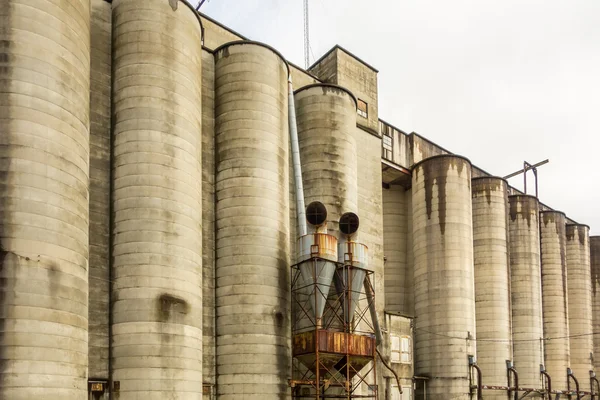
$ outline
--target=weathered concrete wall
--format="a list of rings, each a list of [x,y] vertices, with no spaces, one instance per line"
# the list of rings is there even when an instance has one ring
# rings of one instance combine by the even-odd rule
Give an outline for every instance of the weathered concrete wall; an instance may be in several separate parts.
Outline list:
[[[317,76],[324,82],[328,83],[337,84],[337,77],[338,73],[337,66],[338,57],[336,49],[334,48],[325,55],[312,66],[309,68],[310,72]]]
[[[430,141],[415,133],[410,133],[409,138],[410,146],[412,150],[411,153],[412,160],[409,161],[411,166],[423,160],[434,156],[446,154],[450,154],[447,150],[442,148],[436,144]]]
[[[224,44],[233,41],[245,39],[243,36],[231,30],[208,17],[202,14],[201,17],[202,23],[204,30],[204,46],[211,51]]]
[[[291,372],[290,327],[289,232],[289,148],[287,110],[287,65],[278,54],[258,43],[237,43],[218,49],[215,54],[216,200],[216,288],[217,380],[220,399],[282,399],[290,395],[287,380]]]
[[[409,337],[411,345],[411,358],[412,356],[412,343],[413,337],[412,326],[413,320],[402,316],[391,315],[386,313],[384,323],[387,333],[385,337],[385,351],[382,353],[386,355],[386,361],[400,378],[400,385],[405,390],[401,399],[408,398],[414,398],[412,395],[412,380],[414,373],[412,359],[406,363],[392,361],[391,352],[391,341],[392,336],[400,337]],[[397,398],[398,393],[396,377],[386,368],[382,368],[381,371],[385,379],[385,384],[380,389],[380,398],[386,399]]]
[[[539,217],[539,204],[536,197],[524,195],[509,196],[509,248],[511,275],[511,299],[512,321],[513,355],[514,364],[519,374],[519,386],[534,388],[541,388],[539,365],[543,363],[542,322],[541,279],[540,260]]]
[[[568,281],[568,306],[570,345],[570,365],[575,375],[582,382],[588,382],[589,371],[593,369],[593,344],[594,336],[589,334],[593,331],[592,314],[592,286],[590,264],[590,252],[589,229],[586,225],[578,225],[568,224],[566,228],[566,254]]]
[[[320,201],[326,206],[328,214],[328,227],[330,234],[336,234],[338,230],[340,216],[346,212],[358,213],[358,193],[357,180],[358,166],[356,140],[352,133],[355,128],[355,100],[350,93],[336,86],[328,84],[320,84],[301,89],[294,94],[296,106],[300,154],[302,167],[305,201],[307,205],[314,201]]]
[[[339,48],[337,51],[338,55],[337,68],[338,72],[337,83],[351,90],[357,98],[365,101],[368,105],[368,113],[367,118],[357,114],[357,124],[369,130],[373,133],[379,134],[378,105],[378,88],[377,71],[343,49]]]
[[[412,295],[412,288],[407,285],[407,276],[414,274],[408,264],[408,252],[413,250],[407,247],[409,233],[408,228],[408,219],[412,219],[412,215],[408,215],[407,197],[411,197],[411,192],[407,192],[403,186],[393,185],[388,189],[383,189],[383,232],[385,264],[385,312],[405,315],[414,315],[414,310],[410,307],[413,303],[408,300],[410,290]]]
[[[161,0],[113,0],[113,100],[114,104],[113,125],[113,262],[111,379],[120,382],[119,400],[202,397],[202,246],[201,101],[202,73],[201,26],[195,13],[182,2]]]
[[[471,191],[471,166],[469,160],[456,156],[441,156],[425,160],[414,167],[412,181],[413,235],[415,299],[415,375],[431,377],[427,384],[427,399],[469,399],[469,369],[467,355],[475,355],[475,310]]]
[[[0,398],[14,400],[84,398],[87,392],[88,344],[88,265],[89,161],[90,19],[90,2],[85,0],[67,2],[7,0],[0,7],[0,136],[0,206],[1,210],[0,229]]]
[[[216,382],[215,317],[215,128],[214,113],[215,99],[214,86],[215,82],[214,57],[211,52],[203,50],[202,55],[202,222],[202,278],[203,318],[203,384],[210,386],[210,390],[214,393],[214,386]]]
[[[592,314],[593,332],[600,332],[600,236],[592,236],[590,239],[590,262],[591,276],[592,298]],[[595,370],[600,371],[600,335],[593,335],[594,352],[595,356],[593,361]]]
[[[566,223],[565,216],[562,212],[552,211],[542,211],[540,217],[541,265],[542,287],[542,301],[544,337],[549,339],[544,342],[544,361],[547,371],[552,376],[552,387],[563,391],[567,389],[567,381],[566,370],[570,365],[568,313],[567,272],[566,257]]]
[[[320,82],[315,77],[309,74],[305,71],[293,65],[290,65],[290,72],[292,77],[293,87],[296,89],[312,84]]]
[[[507,376],[505,360],[512,360],[511,341],[510,284],[508,245],[508,205],[507,182],[500,178],[491,177],[472,179],[473,233],[475,290],[477,340],[477,361],[483,373],[485,385],[507,386]],[[491,391],[485,394],[485,399],[506,399],[506,393]]]
[[[111,4],[104,0],[91,0],[91,66],[90,117],[90,145],[89,236],[90,253],[89,266],[89,378],[108,380],[109,376],[109,326],[110,304],[110,268],[109,261],[110,191],[111,81],[112,50],[111,31],[112,10]]]
[[[378,101],[377,71],[346,50],[336,45],[308,70],[324,82],[337,84],[347,88],[353,92],[355,96],[368,104],[368,108],[367,117],[357,115],[357,124],[367,130],[375,134],[379,134]]]

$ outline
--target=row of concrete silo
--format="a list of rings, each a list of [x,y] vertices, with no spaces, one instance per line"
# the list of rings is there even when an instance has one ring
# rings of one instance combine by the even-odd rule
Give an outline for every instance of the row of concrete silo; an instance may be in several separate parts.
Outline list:
[[[60,6],[45,0],[33,12],[25,1],[13,0],[3,11],[10,28],[2,31],[7,68],[3,68],[6,118],[0,119],[7,136],[3,144],[2,293],[0,397],[13,399],[46,398],[76,399],[87,396],[87,376],[112,381],[109,390],[124,398],[199,397],[203,390],[203,366],[218,379],[220,398],[277,398],[290,392],[287,383],[291,361],[289,327],[289,157],[287,99],[288,64],[276,51],[264,45],[250,42],[233,42],[216,50],[208,68],[203,68],[202,27],[196,14],[186,2],[164,0],[92,2],[98,36],[93,39],[94,58],[90,72],[90,2],[78,1]],[[333,231],[342,212],[357,211],[356,146],[349,131],[355,127],[356,100],[347,90],[331,85],[315,85],[296,93],[307,196],[328,203]],[[216,282],[206,294],[215,305],[215,314],[203,312],[203,274]],[[212,235],[214,227],[214,251],[203,245],[202,234]],[[88,296],[95,324],[88,326]],[[90,80],[94,83],[90,124]],[[88,243],[88,221],[93,221],[93,232]],[[210,346],[203,363],[203,340]],[[92,261],[88,285],[88,253]],[[203,108],[202,100],[215,104]],[[202,335],[203,324],[211,333]],[[202,129],[215,136],[205,138]]]
[[[593,368],[592,289],[589,255],[589,229],[586,225],[568,224],[564,213],[543,209],[536,197],[521,194],[509,195],[511,190],[504,179],[492,177],[470,178],[470,162],[458,156],[442,155],[423,160],[413,167],[412,187],[408,190],[388,189],[384,195],[384,210],[386,242],[386,299],[392,299],[387,311],[415,316],[415,375],[428,377],[426,385],[417,387],[419,397],[426,392],[428,398],[469,398],[470,388],[469,354],[483,372],[483,385],[507,387],[507,359],[518,372],[518,387],[525,389],[541,389],[545,384],[539,371],[542,366],[551,377],[553,390],[568,390],[567,367],[580,380],[582,391],[590,391],[589,374]],[[414,275],[414,307],[403,298],[409,293],[404,283],[409,275]],[[505,391],[484,391],[484,398],[506,398]],[[408,226],[410,220],[413,231],[403,235],[402,226]],[[413,252],[414,266],[407,262],[407,253]],[[413,247],[405,249],[411,232]],[[407,195],[413,199],[410,210],[406,201]]]

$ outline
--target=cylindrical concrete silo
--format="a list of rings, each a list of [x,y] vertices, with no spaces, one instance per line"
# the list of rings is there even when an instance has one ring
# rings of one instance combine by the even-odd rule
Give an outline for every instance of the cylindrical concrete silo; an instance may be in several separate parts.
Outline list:
[[[590,236],[590,264],[591,274],[592,298],[593,332],[600,332],[600,236]],[[594,369],[596,372],[600,371],[600,335],[594,335],[593,338],[594,348],[593,353],[595,354],[594,361]]]
[[[519,386],[529,388],[541,388],[540,366],[543,362],[541,281],[539,227],[539,202],[534,196],[524,195],[509,196],[509,249],[511,276],[511,301],[512,323],[513,353],[514,366],[519,371]]]
[[[300,152],[302,166],[305,202],[320,201],[325,205],[328,211],[328,227],[331,232],[337,232],[339,219],[344,212],[358,212],[357,163],[357,155],[356,142],[351,132],[356,126],[356,99],[347,89],[331,84],[319,83],[300,88],[295,94]]]
[[[508,184],[504,179],[495,177],[481,177],[472,180],[473,232],[477,347],[477,361],[483,373],[485,385],[506,386],[507,373],[505,361],[512,359],[511,342],[510,289],[510,278],[508,248]],[[486,398],[506,399],[506,394],[494,391],[485,394]]]
[[[197,14],[187,3],[161,0],[113,0],[113,153],[112,300],[111,380],[120,384],[120,399],[158,399],[202,396],[202,289],[201,94],[201,54],[202,30]]]
[[[454,155],[444,155],[428,158],[413,166],[412,189],[414,269],[415,291],[415,375],[431,377],[427,383],[427,399],[469,399],[469,374],[468,355],[475,355],[475,318],[471,186],[471,164],[467,159]]]
[[[567,390],[567,378],[566,371],[570,363],[568,317],[567,279],[566,260],[566,217],[562,212],[554,211],[540,211],[540,220],[541,264],[542,290],[542,300],[544,340],[544,362],[547,372],[551,375],[553,388],[561,390]]]
[[[589,371],[593,369],[593,342],[594,336],[589,334],[593,332],[592,315],[592,289],[590,265],[590,254],[589,227],[581,224],[567,224],[566,229],[566,256],[568,276],[568,306],[570,346],[570,365],[575,375],[582,382],[588,382]]]
[[[289,225],[289,148],[287,106],[287,88],[288,66],[282,56],[268,46],[254,42],[231,42],[215,50],[216,186],[216,294],[217,382],[220,399],[279,399],[289,393],[287,381],[291,368],[290,334]]]
[[[0,7],[0,174],[1,230],[0,301],[0,398],[13,400],[85,398],[87,390],[88,346],[88,226],[90,43],[90,0],[75,0],[67,2],[7,0]]]

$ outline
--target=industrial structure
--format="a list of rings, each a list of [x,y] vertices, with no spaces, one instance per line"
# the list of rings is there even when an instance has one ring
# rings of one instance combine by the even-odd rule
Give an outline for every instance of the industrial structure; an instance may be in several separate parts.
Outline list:
[[[0,399],[12,400],[317,399],[600,399],[600,386],[595,375],[600,363],[600,237],[590,237],[588,228],[530,195],[415,133],[408,134],[378,118],[377,70],[338,45],[307,69],[293,65],[272,47],[248,39],[195,10],[185,0],[5,0],[0,10],[1,249],[0,280]],[[523,173],[536,168],[526,163]]]

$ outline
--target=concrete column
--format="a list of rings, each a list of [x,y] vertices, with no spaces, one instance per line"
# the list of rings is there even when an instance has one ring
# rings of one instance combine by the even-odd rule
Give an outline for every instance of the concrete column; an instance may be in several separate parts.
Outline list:
[[[506,360],[512,359],[510,300],[510,278],[508,248],[508,183],[501,178],[486,177],[472,179],[473,224],[476,316],[477,340],[477,361],[483,373],[485,385],[507,386]],[[506,393],[491,391],[485,393],[485,399],[506,399]]]
[[[514,195],[509,197],[509,248],[511,275],[511,304],[512,320],[513,360],[519,375],[519,386],[533,388],[541,388],[541,383],[539,367],[543,362],[541,280],[539,226],[539,204],[536,197],[525,195]]]
[[[593,343],[592,302],[592,288],[590,264],[590,253],[589,226],[577,224],[568,224],[566,228],[566,253],[568,277],[568,305],[570,344],[570,359],[573,372],[582,385],[588,390],[589,371],[593,369]]]
[[[0,398],[15,400],[46,399],[85,399],[87,392],[88,346],[88,260],[89,168],[90,2],[86,0],[59,2],[48,0],[5,0],[0,6],[0,210]]]
[[[471,163],[466,159],[451,154],[429,158],[413,166],[412,191],[414,269],[415,289],[415,375],[431,377],[427,384],[427,398],[431,400],[444,399],[470,399],[468,355],[475,355],[475,313],[471,190]]]
[[[265,45],[248,41],[229,43],[215,50],[216,198],[216,293],[217,381],[220,400],[239,399],[273,400],[285,398],[289,393],[287,381],[291,371],[290,326],[289,199],[289,146],[287,108],[287,64],[279,54]]]
[[[408,218],[413,219],[407,215],[408,207],[406,199],[412,193],[406,191],[404,187],[397,185],[393,185],[387,189],[383,189],[383,230],[385,265],[385,307],[387,312],[405,315],[412,315],[406,303],[406,289],[407,275],[412,273],[412,269],[409,270],[407,262],[408,224]]]
[[[201,83],[201,51],[202,31],[197,14],[186,2],[161,0],[113,0],[113,158],[112,337],[111,379],[121,387],[113,396],[120,400],[202,398],[202,262]]]
[[[591,276],[592,298],[593,332],[600,332],[600,236],[590,236],[590,262]],[[593,352],[595,356],[593,361],[595,372],[600,371],[600,335],[594,335],[593,337],[594,351]]]
[[[110,224],[110,175],[111,149],[110,145],[111,127],[111,78],[112,58],[111,25],[112,17],[111,4],[104,0],[91,0],[91,80],[90,103],[90,165],[89,172],[90,182],[89,241],[90,245],[89,276],[89,378],[93,380],[109,380],[109,326],[110,304],[109,228]],[[108,389],[105,393],[105,398],[108,398]]]
[[[210,391],[215,392],[216,379],[215,316],[215,173],[215,141],[214,108],[215,103],[214,94],[214,57],[212,53],[203,50],[202,55],[202,222],[202,234],[203,296],[203,381]]]
[[[566,217],[562,212],[552,211],[541,211],[540,217],[541,263],[542,289],[542,300],[544,335],[546,339],[544,343],[544,363],[548,372],[551,376],[553,389],[567,390],[567,378],[566,371],[570,364],[568,313],[567,277],[566,252]]]

